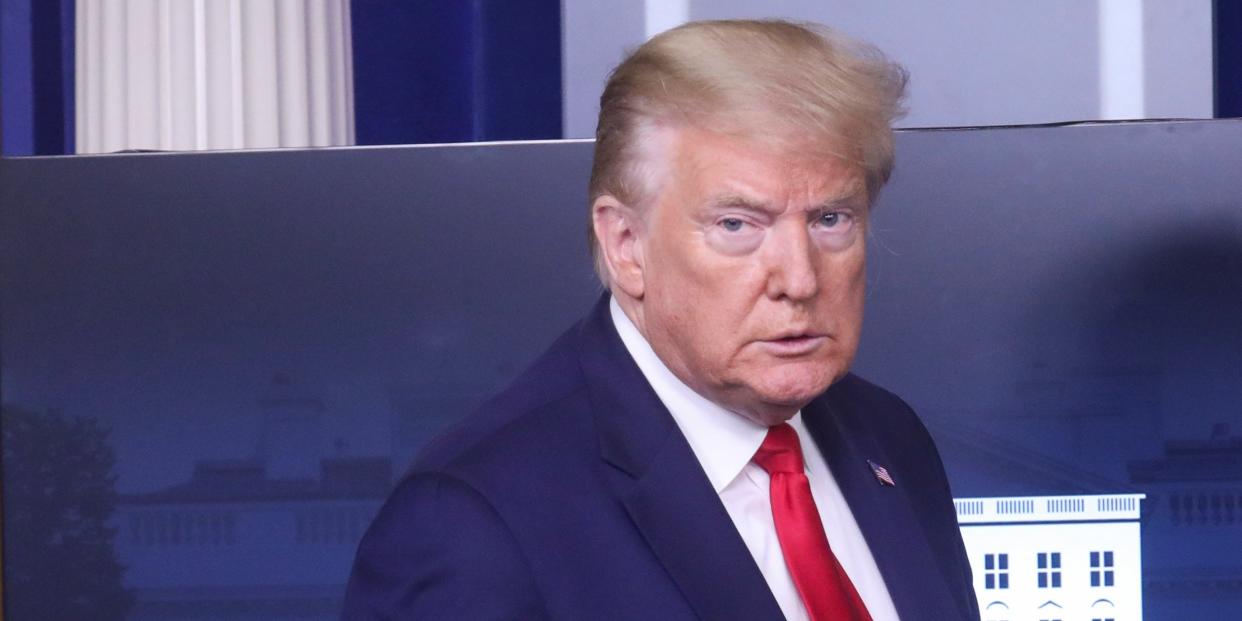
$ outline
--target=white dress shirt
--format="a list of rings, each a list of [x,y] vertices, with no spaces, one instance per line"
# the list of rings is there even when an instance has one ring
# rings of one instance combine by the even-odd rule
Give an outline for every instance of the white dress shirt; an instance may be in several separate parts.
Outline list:
[[[772,515],[769,491],[769,474],[750,460],[766,436],[767,428],[711,402],[688,387],[668,369],[613,298],[610,303],[611,316],[621,339],[643,374],[680,428],[760,570],[786,618],[792,621],[808,620],[808,614],[784,562]],[[811,491],[833,552],[850,578],[874,621],[898,621],[898,616],[884,581],[850,509],[817,446],[804,426],[800,412],[788,421],[798,434]]]

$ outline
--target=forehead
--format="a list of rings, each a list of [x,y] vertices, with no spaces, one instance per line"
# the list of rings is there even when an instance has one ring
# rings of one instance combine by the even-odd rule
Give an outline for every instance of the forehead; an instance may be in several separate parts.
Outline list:
[[[848,200],[866,202],[864,175],[861,166],[839,155],[828,145],[805,139],[773,139],[769,137],[740,137],[713,132],[694,127],[677,128],[668,140],[670,184],[667,189],[684,194],[690,191],[703,201],[732,201],[798,203],[806,202],[815,204]]]

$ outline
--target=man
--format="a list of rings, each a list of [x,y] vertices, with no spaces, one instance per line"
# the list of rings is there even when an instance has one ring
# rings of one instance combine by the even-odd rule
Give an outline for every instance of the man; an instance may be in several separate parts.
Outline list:
[[[514,385],[423,452],[360,544],[346,599],[346,619],[928,619],[978,619],[970,574],[941,462],[924,428],[900,399],[848,373],[859,340],[864,300],[864,250],[869,208],[893,166],[891,122],[898,114],[906,74],[874,51],[818,27],[769,22],[696,22],[659,35],[634,52],[612,74],[602,98],[591,186],[590,233],[599,275],[610,291],[588,317],[561,337]]]

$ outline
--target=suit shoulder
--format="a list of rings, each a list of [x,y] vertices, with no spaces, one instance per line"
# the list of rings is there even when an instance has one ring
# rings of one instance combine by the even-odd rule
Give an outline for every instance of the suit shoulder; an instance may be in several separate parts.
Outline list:
[[[850,372],[831,386],[824,396],[832,402],[853,406],[860,406],[874,413],[885,413],[905,415],[915,418],[913,410],[904,400],[894,393]]]
[[[343,619],[446,618],[544,618],[542,600],[527,559],[508,527],[484,497],[468,485],[451,477],[434,474],[408,476],[394,491],[360,541],[345,597]],[[477,597],[482,591],[490,597]]]
[[[846,425],[854,430],[885,438],[907,448],[924,447],[933,443],[930,432],[909,404],[896,394],[852,373],[832,385],[823,398],[835,415],[843,418]]]

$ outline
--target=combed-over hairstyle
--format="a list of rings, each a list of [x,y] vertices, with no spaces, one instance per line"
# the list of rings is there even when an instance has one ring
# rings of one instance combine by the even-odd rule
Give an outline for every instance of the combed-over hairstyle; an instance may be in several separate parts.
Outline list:
[[[908,73],[871,45],[858,42],[820,25],[771,20],[726,20],[688,23],[655,36],[634,51],[612,71],[601,98],[589,192],[591,205],[601,195],[611,195],[624,204],[640,209],[653,197],[654,164],[642,144],[654,126],[691,126],[790,148],[815,149],[859,163],[863,170],[870,202],[891,175],[894,158],[891,124],[903,114],[902,102]],[[600,278],[607,285],[608,277],[589,216],[587,234]]]

